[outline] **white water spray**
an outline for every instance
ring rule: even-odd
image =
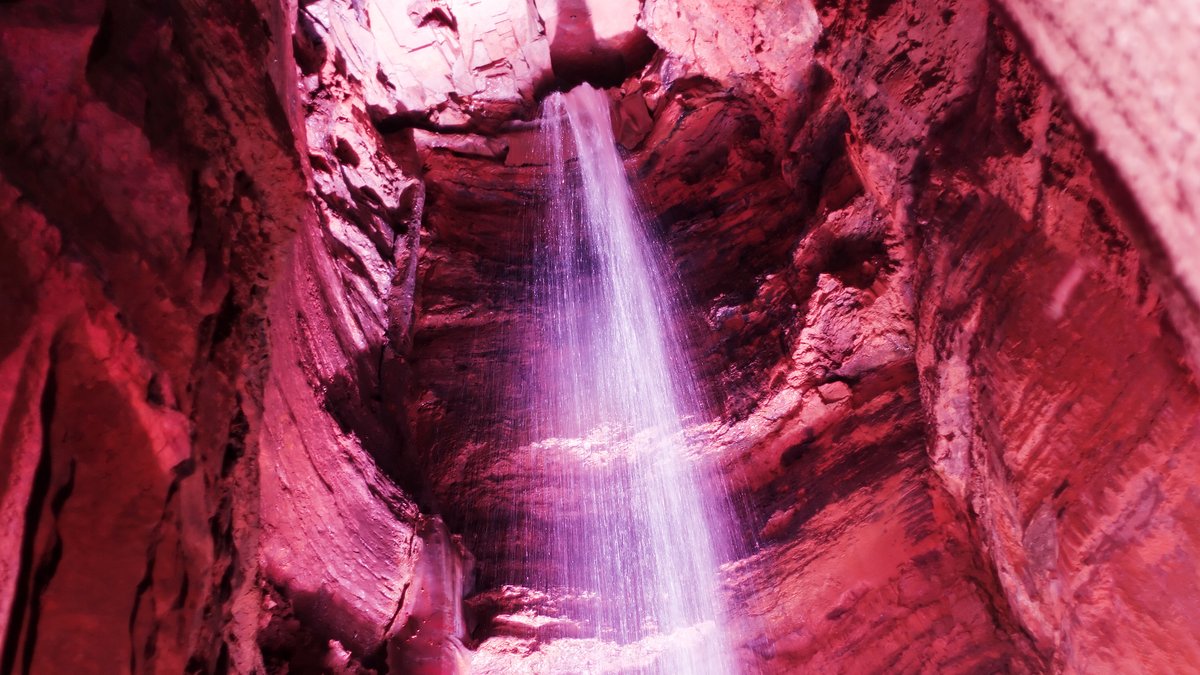
[[[729,512],[713,480],[702,480],[689,456],[683,432],[684,421],[702,412],[688,359],[674,328],[682,304],[673,277],[664,273],[666,260],[634,198],[613,136],[607,96],[584,84],[568,93],[551,95],[544,106],[543,123],[550,158],[549,201],[536,286],[541,338],[554,356],[536,366],[532,381],[537,390],[535,432],[548,442],[533,445],[533,452],[546,452],[543,463],[555,494],[564,495],[563,512],[572,515],[555,520],[550,542],[552,559],[531,582],[596,598],[580,618],[594,639],[621,645],[654,643],[656,655],[637,671],[667,674],[719,674],[736,672],[722,625],[716,572],[726,544]],[[583,664],[586,672],[608,672],[614,664]]]

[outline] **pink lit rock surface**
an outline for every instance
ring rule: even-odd
[[[723,471],[740,510],[745,554],[723,561],[722,586],[739,663],[765,672],[836,671],[1189,672],[1200,657],[1196,591],[1199,301],[1196,203],[1198,26],[1190,3],[981,0],[541,3],[498,0],[278,3],[60,4],[28,0],[0,6],[0,401],[0,669],[36,672],[465,672],[531,672],[553,652],[620,668],[653,661],[656,643],[589,643],[562,611],[589,598],[535,593],[514,583],[512,551],[535,551],[542,541],[511,538],[496,505],[515,505],[548,522],[557,516],[555,494],[521,482],[521,457],[496,454],[518,392],[488,389],[540,352],[515,353],[500,337],[522,314],[518,282],[530,261],[515,233],[545,168],[529,139],[537,98],[557,84],[594,73],[621,83],[610,92],[627,169],[654,214],[694,308],[685,324],[714,415],[689,425],[699,461]]]
[[[1194,113],[1200,90],[1196,64],[1200,61],[1200,7],[1190,3],[1121,1],[1107,4],[1099,12],[1081,3],[1008,0],[1000,3],[1031,47],[1035,59],[1045,70],[1084,129],[1094,137],[1094,153],[1103,160],[1103,169],[1115,172],[1113,183],[1122,187],[1116,192],[1134,219],[1135,233],[1146,247],[1161,250],[1161,259],[1151,261],[1165,292],[1173,320],[1188,327],[1184,337],[1189,343],[1194,369],[1200,361],[1200,346],[1194,336],[1199,332],[1193,323],[1200,290],[1200,201],[1200,118]]]

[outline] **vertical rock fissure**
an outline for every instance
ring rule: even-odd
[[[56,349],[52,346],[49,352],[49,360],[39,404],[39,421],[42,432],[41,450],[32,481],[29,500],[27,504],[16,587],[4,642],[4,651],[0,667],[0,672],[13,673],[19,655],[24,656],[21,660],[23,672],[27,672],[32,661],[33,642],[36,638],[36,589],[34,585],[37,575],[34,560],[43,514],[50,491],[52,476],[51,450],[53,421],[57,390],[57,366]]]

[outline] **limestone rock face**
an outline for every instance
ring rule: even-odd
[[[1153,271],[1162,261],[1156,250],[1138,250],[1131,240],[1141,232],[1103,182],[1067,112],[996,18],[961,3],[922,15],[892,10],[879,15],[840,4],[823,8],[832,77],[843,82],[878,81],[879,89],[847,87],[849,104],[857,109],[851,133],[864,140],[860,164],[886,148],[888,160],[868,183],[903,209],[914,239],[916,351],[928,427],[927,451],[946,488],[968,515],[1013,615],[1050,667],[1057,669],[1174,669],[1196,648],[1192,616],[1172,600],[1183,593],[1178,552],[1197,544],[1174,514],[1196,508],[1187,488],[1170,485],[1192,460],[1197,400],[1193,374],[1187,366],[1187,322],[1177,323]],[[1111,599],[1117,596],[1141,618],[1121,639],[1111,633]],[[910,35],[908,43],[838,41],[839,31]],[[933,88],[913,88],[891,62],[904,53],[918,81],[928,71]],[[940,39],[912,29],[944,21]],[[968,66],[957,77],[953,62]],[[941,43],[945,51],[924,54]]]
[[[379,139],[366,115],[361,90],[329,74],[315,95],[302,89],[292,55],[291,24],[280,11],[261,16],[238,3],[183,5],[167,12],[133,3],[62,8],[25,2],[0,11],[0,66],[6,74],[2,165],[5,308],[13,320],[3,328],[3,554],[0,601],[4,622],[3,669],[38,672],[199,672],[382,667],[389,659],[387,640],[422,628],[453,641],[463,633],[458,602],[470,557],[432,514],[424,514],[400,485],[393,446],[400,432],[379,422],[379,378],[369,377],[390,328],[403,351],[404,302],[389,304],[394,289],[411,289],[410,257],[420,216],[420,185],[405,171],[369,154]],[[318,73],[336,71],[331,64],[304,62]],[[288,64],[263,78],[264,64]]]
[[[0,382],[0,672],[536,672],[556,658],[600,654],[616,673],[654,664],[663,636],[621,646],[585,639],[574,615],[593,598],[525,586],[530,560],[545,560],[546,533],[578,516],[540,482],[521,423],[536,416],[520,376],[555,346],[529,340],[530,223],[546,183],[535,118],[542,95],[585,80],[607,86],[626,167],[653,216],[693,309],[680,326],[712,409],[687,429],[697,464],[732,494],[740,541],[720,570],[731,641],[746,672],[1189,672],[1200,659],[1196,579],[1200,410],[1200,252],[1196,248],[1198,22],[1187,3],[1032,1],[465,0],[151,3],[129,0],[72,4],[24,0],[0,8]],[[580,450],[561,442],[548,457]],[[669,640],[705,640],[697,630]]]
[[[1200,134],[1200,120],[1192,111],[1194,102],[1200,99],[1200,84],[1195,76],[1195,65],[1200,57],[1200,42],[1195,38],[1200,27],[1200,7],[1164,2],[1117,2],[1097,13],[1072,2],[1039,3],[1023,0],[998,3],[1032,47],[1036,59],[1074,113],[1082,129],[1092,136],[1097,168],[1110,176],[1113,198],[1119,200],[1134,229],[1132,234],[1142,248],[1162,252],[1148,260],[1173,322],[1181,326],[1195,369],[1198,355],[1195,297],[1200,296],[1200,209],[1194,196],[1200,187],[1200,155],[1195,140]]]
[[[0,155],[4,307],[0,467],[0,502],[3,513],[0,616],[5,629],[1,670],[27,672],[202,671],[257,663],[257,452],[265,345],[263,296],[280,246],[308,205],[290,133],[271,79],[264,79],[262,64],[288,56],[265,38],[266,24],[250,23],[230,5],[182,6],[170,11],[130,3],[57,5],[32,1],[0,9],[0,69],[4,74]],[[224,40],[226,58],[216,62],[199,56]]]
[[[654,47],[638,24],[640,4],[634,0],[598,3],[579,0],[414,0],[407,2],[321,0],[304,5],[298,16],[298,29],[304,45],[298,55],[312,64],[331,57],[338,74],[353,81],[361,90],[363,107],[374,118],[394,127],[427,126],[445,130],[491,128],[520,116],[528,117],[535,108],[535,98],[559,82],[598,78],[617,84],[646,61]]]
[[[313,59],[323,54],[334,59],[340,75],[354,79],[362,91],[363,103],[377,116],[408,115],[439,126],[463,125],[477,114],[509,115],[532,101],[535,88],[550,76],[550,47],[534,4],[528,0],[419,0],[399,2],[324,0],[304,6],[298,19],[310,42]]]

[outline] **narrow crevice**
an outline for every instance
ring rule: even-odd
[[[32,657],[32,640],[36,635],[35,626],[29,625],[37,619],[35,603],[30,597],[37,591],[33,586],[36,572],[34,562],[36,544],[41,528],[41,523],[52,481],[52,469],[51,450],[53,437],[52,430],[57,399],[57,380],[58,364],[56,344],[49,351],[49,363],[40,402],[39,414],[42,431],[41,450],[33,478],[30,495],[26,507],[15,592],[4,641],[3,657],[0,661],[0,673],[13,673],[18,656],[22,651],[21,638],[23,633],[27,635],[21,672],[28,672]]]

